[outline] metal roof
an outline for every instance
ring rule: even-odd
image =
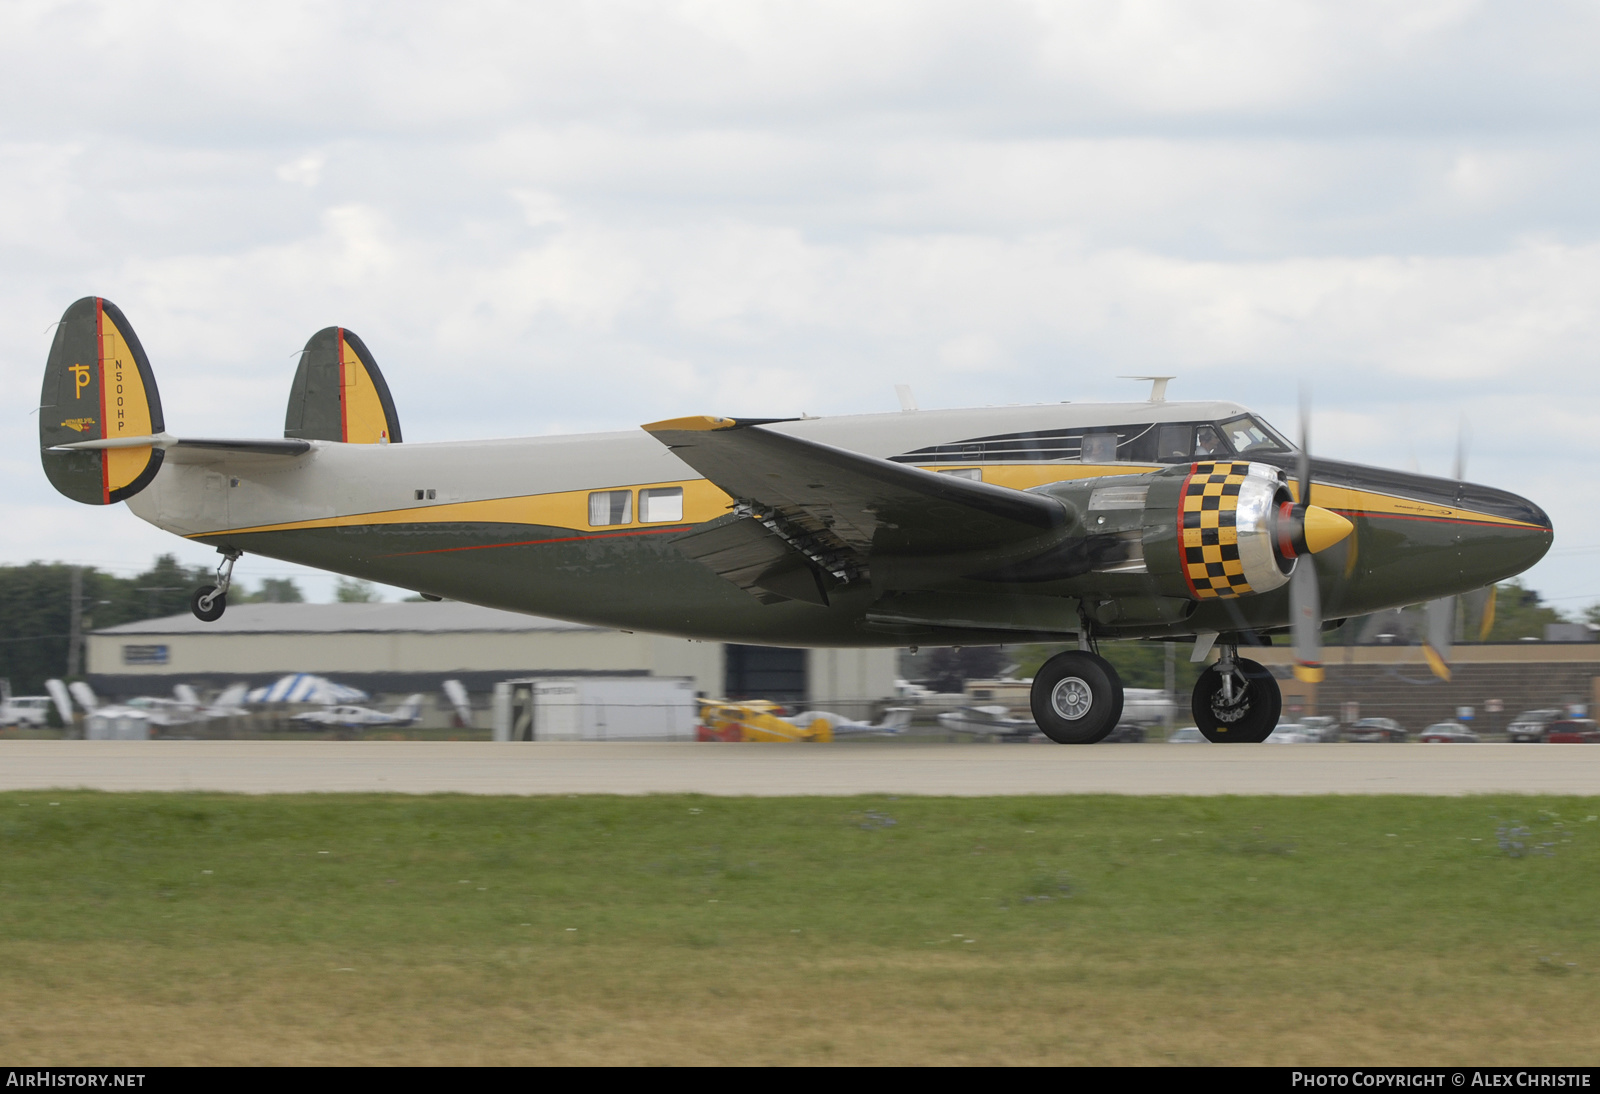
[[[316,603],[262,603],[229,605],[222,619],[207,624],[187,613],[97,629],[91,634],[116,636],[147,635],[228,634],[425,633],[577,631],[597,631],[613,629],[522,614],[457,602]]]

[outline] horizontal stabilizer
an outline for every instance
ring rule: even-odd
[[[312,448],[310,441],[286,439],[219,439],[179,438],[166,433],[138,437],[118,438],[73,442],[60,445],[49,451],[63,452],[105,450],[133,447],[150,447],[159,451],[186,450],[197,450],[256,455],[292,457],[302,455]]]
[[[73,302],[62,317],[49,353],[40,400],[39,423],[41,459],[47,477],[61,494],[85,504],[105,505],[121,501],[138,493],[153,480],[163,460],[163,449],[149,442],[150,437],[162,434],[164,427],[161,403],[149,361],[130,324],[115,304],[95,296]],[[83,442],[108,442],[84,446]]]
[[[322,440],[349,443],[398,443],[402,440],[397,413],[385,379],[364,343],[352,332],[340,327],[327,327],[312,336],[304,348],[293,383],[286,415],[284,437],[293,439]]]

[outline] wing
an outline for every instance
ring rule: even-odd
[[[684,534],[677,542],[680,549],[761,598],[800,599],[826,604],[827,589],[863,579],[873,565],[915,563],[920,569],[950,577],[991,568],[1002,560],[1039,553],[1060,540],[1068,524],[1067,512],[1057,500],[868,456],[727,418],[693,417],[654,423],[643,427],[703,476],[736,499],[735,513]]]

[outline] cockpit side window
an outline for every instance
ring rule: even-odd
[[[1244,455],[1253,453],[1284,452],[1290,451],[1289,446],[1269,428],[1251,415],[1241,415],[1219,423],[1221,430],[1237,454]]]

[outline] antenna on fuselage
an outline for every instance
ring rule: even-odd
[[[1173,376],[1133,375],[1135,376],[1120,376],[1120,378],[1143,381],[1150,381],[1152,385],[1149,397],[1147,401],[1154,404],[1164,403],[1166,399],[1166,388],[1168,381],[1177,378]]]

